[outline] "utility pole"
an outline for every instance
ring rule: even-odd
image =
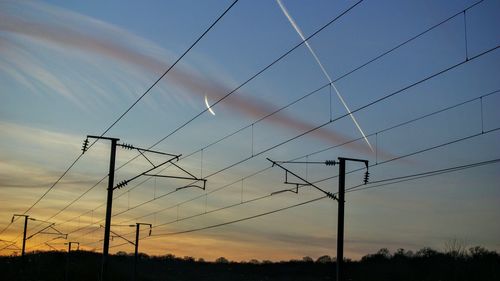
[[[77,244],[77,250],[79,250],[80,243],[78,242],[67,242],[69,243],[64,243],[68,245],[68,255],[71,251],[72,244]]]
[[[337,257],[336,264],[337,262],[336,279],[338,281],[343,281],[343,262],[344,256],[343,252],[344,240],[344,222],[345,200],[345,158],[339,158],[340,162],[339,167],[338,194],[338,205],[337,238]]]
[[[107,272],[108,266],[109,241],[110,233],[111,218],[112,208],[113,193],[114,183],[115,159],[116,155],[116,146],[118,139],[114,138],[109,140],[111,140],[111,150],[110,155],[109,174],[108,179],[107,198],[106,211],[105,228],[103,249],[102,270],[102,280],[108,280]]]
[[[368,183],[369,174],[368,169],[368,160],[356,159],[352,158],[338,157],[338,161],[328,160],[323,162],[293,161],[274,161],[268,158],[267,158],[275,167],[275,165],[285,170],[285,184],[289,184],[296,185],[296,189],[289,189],[273,192],[271,195],[289,191],[298,194],[298,187],[311,186],[322,192],[328,197],[337,201],[338,203],[338,214],[337,237],[337,251],[336,266],[337,264],[336,277],[336,281],[344,281],[344,271],[343,264],[344,252],[343,254],[344,238],[345,188],[346,161],[361,162],[365,164],[366,170],[364,178],[364,184]],[[309,164],[323,164],[327,166],[339,165],[338,197],[332,193],[324,190],[312,183],[301,177],[279,164],[280,163]],[[288,181],[288,174],[292,175],[303,182],[303,183],[292,182]]]
[[[22,256],[24,259],[25,253],[26,239],[27,231],[28,217],[30,216],[26,215],[23,217],[25,218],[24,223],[23,239],[22,248]]]
[[[109,247],[110,229],[111,221],[112,205],[114,185],[115,160],[116,156],[116,147],[119,140],[118,138],[113,138],[100,136],[96,136],[88,135],[84,143],[82,150],[84,152],[86,152],[88,144],[88,138],[111,140],[110,158],[108,179],[107,198],[106,210],[105,227],[103,247],[102,265],[101,272],[101,280],[104,281],[108,280],[108,261]]]
[[[137,280],[137,275],[138,257],[139,238],[140,230],[140,226],[142,225],[146,225],[150,227],[149,234],[150,237],[152,229],[152,224],[144,223],[136,223],[136,227],[135,246],[134,267],[134,280]]]
[[[144,225],[149,226],[149,232],[148,236],[151,236],[152,230],[152,224],[146,223],[138,223],[134,224],[128,225],[111,225],[114,226],[118,226],[135,227],[136,230],[135,235],[135,243],[132,241],[126,238],[122,235],[113,231],[110,231],[114,236],[111,237],[117,237],[122,239],[129,243],[129,244],[134,245],[135,250],[134,253],[134,265],[133,280],[137,280],[137,275],[138,269],[137,271],[138,259],[138,252],[140,236],[140,229],[141,225]],[[99,227],[103,227],[102,225]]]
[[[61,236],[67,238],[67,234],[64,234],[57,230],[54,226],[56,224],[45,221],[36,219],[24,214],[13,214],[11,221],[11,223],[13,223],[16,217],[24,217],[24,225],[23,236],[21,252],[21,257],[22,269],[20,270],[24,271],[25,256],[26,248],[26,241],[39,234],[49,234],[53,235],[53,234]],[[44,223],[48,223],[49,225],[40,230],[33,234],[28,237],[27,236],[28,220],[37,221]],[[48,232],[45,230],[49,229],[54,231],[56,232]],[[4,248],[6,248],[10,246],[9,244],[8,246]]]
[[[102,139],[111,141],[110,157],[107,194],[106,213],[104,231],[101,276],[101,281],[106,281],[110,279],[108,270],[109,260],[109,244],[111,229],[112,202],[114,189],[119,189],[125,186],[130,182],[142,176],[159,177],[157,176],[179,179],[188,179],[203,182],[203,187],[199,187],[205,190],[206,179],[199,179],[173,162],[174,160],[178,160],[181,155],[177,155],[155,151],[148,149],[135,147],[129,144],[118,144],[119,139],[107,137],[88,135],[83,144],[82,151],[84,153],[88,150],[89,138]],[[121,182],[115,186],[114,181],[116,150],[117,145],[126,149],[137,150],[153,167],[127,180]],[[148,174],[149,173],[168,163],[171,164],[190,176],[191,177],[168,176],[164,175]],[[145,152],[153,153],[168,156],[170,156],[170,159],[159,164],[155,165],[145,154]],[[181,188],[184,188],[197,185],[192,184]],[[133,244],[132,242],[124,238],[124,239]]]
[[[66,266],[65,280],[68,281],[70,280],[69,275],[70,261],[70,257],[72,244],[77,244],[78,246],[77,250],[79,249],[80,243],[78,242],[67,242],[69,243],[64,243],[68,245],[67,261]]]
[[[338,187],[339,191],[338,196],[338,216],[337,239],[337,276],[336,281],[344,281],[344,268],[343,264],[344,252],[343,254],[344,246],[344,217],[345,195],[345,183],[346,165],[346,161],[360,162],[364,163],[368,170],[368,160],[355,159],[351,158],[338,157],[339,163],[339,176]],[[369,171],[366,171],[364,180],[366,185],[368,179]]]
[[[24,260],[25,253],[26,239],[27,231],[27,227],[28,223],[29,215],[25,215],[15,214],[12,217],[11,222],[13,222],[16,216],[17,217],[24,217],[24,227],[23,238],[21,254],[21,255]]]

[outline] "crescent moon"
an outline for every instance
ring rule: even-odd
[[[208,102],[208,101],[206,94],[204,98],[206,106],[210,113],[215,116],[215,113],[210,106]]]

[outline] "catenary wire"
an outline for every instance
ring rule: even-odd
[[[357,71],[376,61],[389,54],[440,26],[473,7],[484,1],[485,0],[481,0],[467,7],[451,16],[432,26],[408,39],[402,42],[390,49],[377,56],[355,68],[340,76],[332,82],[336,82]],[[193,152],[183,157],[186,158],[220,142],[244,130],[286,108],[305,98],[326,87],[331,83],[328,83],[318,89],[271,113],[246,126],[243,127],[238,130],[223,137],[209,144],[204,147]],[[50,218],[52,218],[59,214],[80,199],[94,188],[105,179],[108,177],[104,176],[101,180],[78,197],[60,211]],[[118,170],[132,161],[136,159],[139,155],[126,162],[115,170]],[[125,192],[116,197],[118,198],[125,193]],[[158,144],[158,142],[152,146],[152,147]],[[104,203],[98,207],[104,206]],[[135,187],[139,186],[140,185],[135,185]],[[80,216],[89,212],[79,215]],[[144,182],[150,179],[146,179]],[[163,138],[160,142],[164,140]]]
[[[404,92],[409,89],[454,69],[460,66],[473,61],[498,49],[500,45],[498,45],[471,57],[467,60],[464,60],[419,80],[390,93],[355,109],[350,113],[354,113],[369,107],[380,102]],[[349,115],[345,114],[322,124],[314,128],[293,137],[275,145],[274,145],[255,154],[223,168],[205,177],[207,178],[224,171],[229,169],[246,161],[269,151],[273,149],[305,135],[320,128],[324,127],[329,124],[337,121]],[[148,200],[148,203],[156,200],[165,196],[161,196],[152,200]],[[124,213],[131,209],[121,212]]]
[[[497,48],[498,48],[498,46],[494,48],[486,52],[492,51],[493,50]],[[482,55],[486,53],[485,51],[485,53],[482,53],[476,56],[477,57]],[[446,69],[448,70],[444,70],[447,71],[451,69]],[[457,67],[455,66],[451,68]],[[440,72],[439,74],[441,74]]]
[[[219,227],[226,226],[232,224],[257,218],[265,216],[308,204],[327,198],[327,196],[322,196],[299,203],[276,209],[269,211],[246,217],[238,219],[215,224],[207,226],[194,228],[180,231],[156,234],[149,236],[145,237],[141,237],[140,240],[144,240],[149,238],[153,239],[156,237],[161,237],[177,235],[196,232]],[[494,164],[500,162],[500,159],[496,159],[492,160],[486,161],[465,165],[435,171],[441,171],[433,173],[431,171],[426,174],[423,174],[417,177],[414,175],[408,175],[407,178],[401,179],[398,183],[406,181],[410,181],[443,174],[453,172],[460,170],[468,169],[481,166]],[[363,189],[351,187],[346,190],[346,192],[351,192],[360,191],[369,188],[369,187]],[[387,183],[383,183],[376,186],[370,188],[380,187],[388,185],[395,184],[392,182]],[[114,248],[122,246],[129,243],[121,243],[123,244],[113,245],[109,248]],[[391,179],[386,179],[387,182]]]
[[[235,0],[224,12],[195,42],[155,83],[142,95],[113,123],[100,135],[102,136],[106,133],[120,120],[129,112],[132,108],[136,104],[159,82],[186,53],[194,47],[194,46],[208,31],[211,28],[235,5],[238,0]],[[244,82],[211,105],[212,107],[228,97],[270,68],[303,44],[305,42],[301,42],[275,60],[252,76]],[[315,36],[329,26],[348,13],[359,4],[365,0],[360,0],[324,25],[313,33],[306,39],[308,40]],[[177,128],[169,134],[149,147],[148,149],[151,149],[192,122],[208,110],[209,109],[205,109]],[[96,184],[85,192],[82,197],[96,186],[99,184]],[[90,146],[90,147],[98,141],[96,139]],[[137,156],[130,160],[136,159],[139,155]],[[78,159],[82,156],[81,154]],[[125,166],[128,162],[124,164]]]
[[[194,48],[203,37],[220,21],[239,0],[234,0],[214,22],[207,28],[204,31],[183,53],[143,94],[136,99],[134,103],[127,108],[114,122],[103,131],[100,136],[103,136],[110,130],[141,100],[167,75],[190,50]],[[82,157],[84,153],[78,154],[78,156],[55,182],[22,214],[26,214],[28,212],[44,198],[66,175]],[[89,149],[97,142],[97,139],[90,144]],[[8,225],[0,234],[4,232],[10,225]]]
[[[395,161],[422,153],[427,152],[431,150],[444,147],[448,145],[454,144],[458,142],[466,140],[483,135],[485,133],[476,134],[462,138],[437,145],[424,149],[413,152],[400,156],[381,162],[368,166],[370,167],[379,166],[387,163]],[[202,216],[207,214],[253,202],[268,198],[272,196],[271,194],[255,198],[238,203],[226,206],[213,210],[209,212],[201,213],[166,223],[163,223],[152,227],[154,228],[166,225],[180,221],[197,217]],[[464,168],[471,168],[477,166],[496,163],[498,159],[488,161],[480,162],[473,164],[455,167],[450,168],[442,170],[438,170],[431,172],[436,174],[442,173],[446,170],[450,171],[454,170],[458,170]],[[334,176],[312,182],[315,184],[320,183],[337,177],[339,176]],[[346,175],[365,169],[361,168],[346,172]],[[494,129],[484,132],[489,133],[499,131],[500,127]],[[422,176],[425,174],[415,174],[410,177]],[[397,178],[392,178],[392,180],[403,178],[401,177],[395,177]],[[363,185],[360,185],[350,188],[353,189]],[[304,158],[305,156],[295,158],[297,159]],[[134,232],[131,232],[124,235],[132,234]],[[176,205],[169,207],[172,208],[176,206]],[[263,170],[271,168],[271,166]],[[227,186],[234,184],[233,182]],[[382,181],[388,181],[387,179]],[[124,221],[120,223],[127,222]],[[298,188],[302,188],[302,186]]]

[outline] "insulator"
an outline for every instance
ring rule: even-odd
[[[119,189],[127,185],[129,183],[127,182],[129,181],[125,180],[121,182],[117,185],[115,186],[117,187],[114,187]]]
[[[332,199],[337,200],[337,198],[333,193],[329,192],[326,193],[327,197]]]
[[[134,145],[123,143],[125,144],[120,145],[125,149],[127,149],[131,150],[136,148],[133,146]]]
[[[370,173],[367,171],[366,170],[364,177],[364,184],[367,184],[369,180]]]
[[[82,147],[82,153],[85,153],[87,151],[88,147],[88,142],[89,144],[88,138],[84,140]]]
[[[333,160],[326,160],[325,163],[327,166],[333,166],[337,164],[337,162]]]

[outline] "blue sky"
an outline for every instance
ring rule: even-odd
[[[463,13],[349,75],[343,75],[444,20],[475,4],[471,1],[364,1],[308,41],[350,109],[355,110],[392,93],[397,94],[353,113],[368,138],[364,140],[313,57],[304,44],[213,107],[215,115],[206,112],[156,145],[154,149],[186,156],[178,164],[200,177],[208,177],[207,190],[192,188],[165,195],[180,186],[178,181],[151,178],[139,186],[131,185],[116,192],[113,223],[141,221],[156,225],[182,219],[154,229],[154,234],[165,234],[231,221],[321,197],[317,190],[304,187],[298,194],[284,193],[253,202],[245,202],[284,188],[282,171],[271,167],[266,157],[279,160],[323,161],[341,156],[369,159],[373,181],[499,159],[498,129],[500,93],[487,94],[500,90],[499,35],[498,1],[486,0],[466,11],[466,29]],[[164,72],[230,4],[226,1],[150,1],[146,2],[100,1],[71,2],[67,1],[22,2],[3,1],[0,15],[0,81],[2,88],[0,111],[0,186],[1,200],[0,214],[1,239],[19,241],[20,221],[9,225],[11,214],[25,212],[56,180],[80,153],[81,141],[89,134],[100,135]],[[150,147],[205,109],[205,96],[211,105],[302,41],[275,1],[240,1],[131,111],[106,134],[141,147]],[[416,250],[428,245],[442,250],[445,242],[455,238],[500,251],[498,219],[500,198],[498,164],[489,165],[348,193],[346,215],[346,255],[354,259],[383,247]],[[336,202],[325,199],[297,208],[227,226],[175,236],[175,243],[166,235],[144,239],[144,251],[153,254],[170,253],[214,259],[220,255],[237,260],[256,258],[275,260],[335,254]],[[59,183],[28,214],[36,219],[48,219],[87,249],[99,250],[102,231],[98,225],[104,214],[105,180],[65,209],[72,202],[106,175],[109,145],[100,142],[91,148]],[[306,37],[356,3],[352,1],[282,1]],[[303,164],[288,167],[315,182],[338,174],[336,168]],[[150,167],[143,157],[117,171],[117,181],[127,179]],[[46,249],[44,242],[53,237],[38,235],[28,242],[28,249]],[[466,101],[470,102],[397,128],[385,129]],[[134,152],[119,149],[117,159],[118,166],[135,156]],[[359,172],[347,176],[348,187],[361,184],[363,174]],[[331,192],[337,191],[337,177],[318,183]],[[308,94],[313,93],[266,119],[258,119]],[[449,71],[399,92],[399,90],[453,66]],[[132,251],[127,245],[114,247],[112,251]],[[215,212],[209,211],[238,203],[244,204]],[[303,131],[325,124],[320,128],[302,136]],[[245,128],[215,144],[210,144],[240,129]],[[171,167],[161,173],[179,174]],[[33,224],[33,233],[44,225]],[[61,247],[62,240],[54,240],[54,246]],[[359,140],[337,147],[342,141]],[[157,164],[163,157],[150,156]],[[360,167],[349,163],[348,171]],[[182,218],[208,212],[188,220]],[[415,153],[399,160],[391,159]],[[115,229],[126,234],[129,229]]]

